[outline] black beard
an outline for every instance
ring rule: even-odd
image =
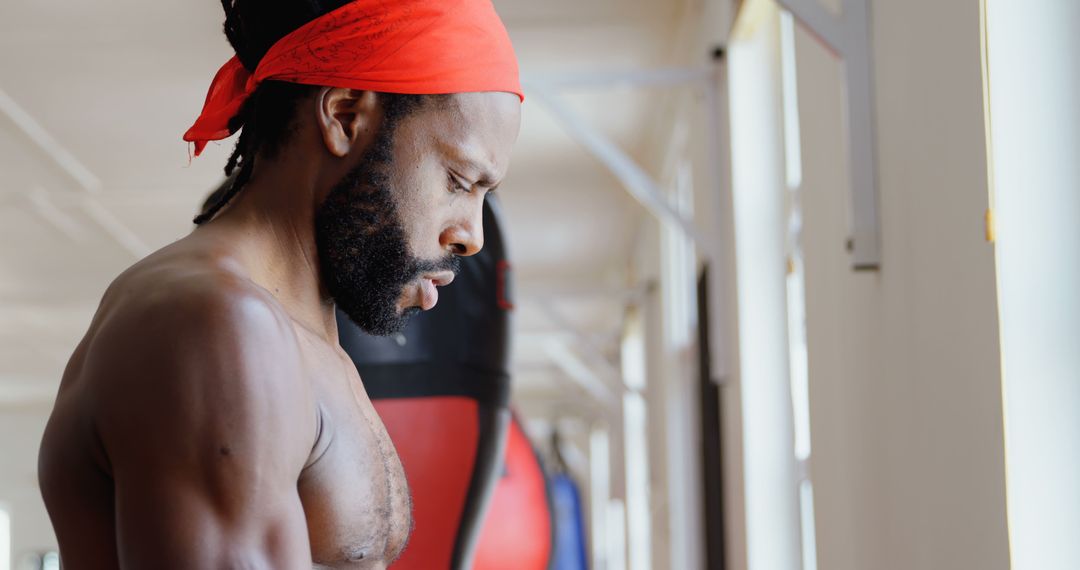
[[[396,306],[405,286],[427,272],[450,270],[457,274],[460,264],[459,259],[452,255],[437,261],[421,260],[410,254],[391,185],[387,173],[392,165],[392,145],[393,125],[384,123],[371,147],[366,151],[359,165],[348,173],[331,191],[316,213],[315,231],[321,276],[325,287],[340,309],[358,326],[369,334],[383,336],[402,331],[411,317],[421,310],[415,306],[399,313]]]

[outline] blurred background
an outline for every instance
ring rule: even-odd
[[[1070,0],[547,0],[494,0],[518,52],[526,88],[522,133],[501,197],[514,276],[513,402],[535,447],[551,468],[555,456],[580,490],[587,566],[600,570],[694,569],[767,570],[989,569],[1076,570],[1080,565],[1080,139],[1079,4]],[[63,369],[109,282],[130,263],[191,231],[191,216],[221,180],[230,140],[192,161],[180,137],[200,110],[210,78],[230,55],[218,2],[106,0],[91,3],[6,0],[0,4],[0,570],[57,567],[55,540],[36,485],[36,451]]]

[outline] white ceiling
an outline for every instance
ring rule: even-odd
[[[4,0],[0,5],[0,104],[9,97],[8,114],[0,113],[0,401],[50,398],[68,355],[81,336],[107,283],[141,254],[174,240],[190,230],[190,217],[210,189],[217,185],[229,144],[212,145],[202,157],[189,163],[186,146],[179,137],[199,111],[210,77],[231,52],[221,32],[221,7],[214,0],[107,0],[55,3],[28,0]],[[502,190],[519,290],[517,361],[524,390],[544,390],[558,374],[548,357],[547,343],[586,339],[610,352],[625,301],[626,266],[642,212],[615,180],[556,125],[541,105],[525,101],[522,132],[510,174]],[[606,68],[648,68],[665,63],[684,0],[495,0],[516,46],[525,77]],[[635,156],[645,151],[655,103],[651,94],[615,91],[566,93],[566,102]],[[87,171],[80,182],[57,162],[66,153]],[[536,301],[549,291],[568,292],[545,305]]]

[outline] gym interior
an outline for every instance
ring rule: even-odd
[[[494,0],[518,54],[526,99],[511,172],[484,214],[488,248],[436,308],[407,332],[382,340],[341,333],[403,458],[418,516],[413,544],[392,568],[662,570],[1075,570],[1080,567],[1080,102],[1080,3],[1067,0]],[[0,570],[59,570],[58,546],[37,485],[37,453],[61,376],[109,281],[129,265],[191,231],[191,218],[216,186],[232,143],[212,144],[194,161],[180,135],[200,109],[208,77],[229,55],[218,2],[110,0],[88,4],[5,0],[0,12]]]

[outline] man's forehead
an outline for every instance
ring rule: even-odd
[[[520,120],[520,103],[514,95],[506,93],[464,93],[446,97],[447,101],[430,111],[439,117],[428,116],[433,120],[444,125],[434,133],[440,151],[470,171],[469,175],[482,185],[496,184],[502,179],[508,167],[509,152],[517,136]],[[510,97],[509,101],[501,97]]]
[[[499,164],[498,155],[498,149],[484,148],[477,140],[465,140],[448,137],[439,137],[438,142],[438,150],[449,158],[455,168],[462,170],[457,174],[470,177],[474,182],[482,186],[490,187],[499,183],[505,174],[506,166]]]

